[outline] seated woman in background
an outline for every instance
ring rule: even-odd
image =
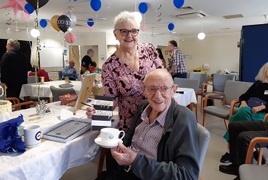
[[[32,68],[31,72],[29,72],[28,76],[35,76],[36,71],[37,73],[37,75],[40,79],[40,77],[44,77],[44,81],[46,82],[50,81],[48,74],[45,70],[40,68],[39,70],[38,66],[34,65]]]
[[[239,121],[250,121],[263,120],[265,116],[268,111],[268,63],[265,63],[261,68],[258,73],[258,74],[255,79],[256,81],[246,92],[239,97],[240,105],[238,112],[234,115],[230,117],[230,122]],[[220,161],[224,163],[226,163],[230,161],[230,155],[229,153],[225,153],[222,157]],[[228,131],[227,131],[224,136],[224,137],[229,144],[229,135]],[[252,98],[257,98],[257,102],[253,103]],[[259,156],[257,150],[254,156]],[[265,163],[265,159],[261,162]]]

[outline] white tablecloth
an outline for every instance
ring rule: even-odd
[[[176,92],[181,91],[185,92],[183,94],[177,93],[175,93],[173,97],[177,103],[181,105],[186,106],[190,105],[192,103],[196,104],[197,102],[196,95],[194,89],[190,88],[178,88]]]
[[[37,147],[28,150],[24,153],[16,153],[8,154],[0,153],[0,179],[7,180],[58,180],[64,173],[67,169],[84,164],[93,159],[98,151],[99,146],[93,142],[99,133],[99,131],[89,131],[66,143],[55,142],[48,140],[42,140],[41,144]],[[61,109],[65,108],[72,111],[72,107],[60,106],[59,102],[46,104],[51,109],[51,113],[47,114],[42,119],[35,119],[36,116],[30,116],[35,114],[35,108],[12,112],[12,118],[16,117],[21,113],[24,117],[25,122],[23,122],[21,126],[28,126],[34,124],[40,125],[43,130],[57,123],[61,122],[59,119]],[[90,121],[86,118],[85,111],[79,109],[74,117]]]
[[[36,83],[23,84],[21,90],[20,94],[20,98],[22,98],[26,96],[35,97],[37,97],[38,91],[39,89],[39,97],[53,97],[50,88],[51,84],[52,85],[58,88],[61,88],[58,86],[65,83],[65,81],[63,80],[61,81],[54,81],[44,82],[44,84],[39,84],[41,83],[36,84]],[[77,92],[79,92],[81,88],[82,84],[82,81],[71,81],[71,83],[69,83],[73,85],[74,86],[70,88],[72,88]]]

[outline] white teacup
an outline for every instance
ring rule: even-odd
[[[41,141],[41,129],[39,125],[33,125],[31,126],[25,127],[24,130],[24,142],[25,140],[26,147],[31,148],[35,147],[39,145],[40,145]]]
[[[101,136],[101,141],[104,143],[111,143],[118,142],[118,141],[123,139],[125,135],[125,132],[123,130],[119,130],[114,128],[103,128],[102,130],[101,128],[100,138]],[[120,134],[122,134],[120,138],[119,137]]]

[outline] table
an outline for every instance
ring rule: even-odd
[[[9,180],[9,179],[16,180],[57,180],[62,176],[67,169],[84,164],[95,158],[95,156],[99,150],[99,146],[93,142],[98,135],[100,131],[89,131],[66,143],[60,143],[42,139],[41,144],[37,147],[28,150],[24,153],[16,153],[8,154],[0,153],[0,179]],[[62,108],[73,111],[73,107],[61,106],[59,102],[46,104],[50,107],[51,113],[47,114],[42,119],[36,119],[32,116],[35,112],[35,108],[33,108],[12,112],[11,117],[16,117],[21,113],[24,117],[25,122],[23,122],[21,126],[27,126],[37,124],[41,126],[42,131],[55,124],[61,122],[58,117]],[[79,109],[74,117],[84,120],[88,120],[85,114],[85,107],[82,107],[80,111]],[[118,117],[118,112],[113,112],[116,117]],[[114,123],[118,123],[116,119]]]
[[[44,82],[44,84],[37,83],[39,84],[33,83],[23,84],[21,90],[20,94],[20,98],[29,97],[37,97],[38,91],[39,88],[39,97],[44,97],[53,98],[52,93],[50,89],[50,86],[54,86],[58,88],[60,87],[58,86],[65,83],[64,79],[59,81],[54,81]],[[80,90],[82,85],[82,81],[71,81],[71,83],[69,83],[73,85],[74,86],[70,88],[73,88],[78,94]]]
[[[178,93],[179,91],[183,92],[183,94],[177,93],[175,93],[173,97],[177,103],[181,105],[186,106],[190,105],[192,103],[197,104],[196,94],[194,90],[195,89],[189,88],[178,88],[177,91]]]

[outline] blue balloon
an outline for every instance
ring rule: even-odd
[[[183,6],[184,2],[184,0],[173,0],[173,3],[176,8],[181,8]]]
[[[148,6],[146,2],[142,2],[140,3],[138,8],[141,13],[144,14],[147,12],[148,8]]]
[[[35,10],[34,7],[27,3],[26,5],[25,3],[24,9],[30,14],[32,14],[34,11]]]
[[[47,26],[47,21],[45,19],[41,19],[39,24],[40,24],[41,27],[44,28]]]
[[[168,26],[168,28],[171,32],[175,27],[175,25],[173,23],[169,23]]]
[[[88,26],[92,27],[94,24],[94,22],[92,18],[89,18],[87,22]]]
[[[91,0],[90,5],[93,10],[97,12],[98,11],[99,11],[102,5],[101,0]]]

